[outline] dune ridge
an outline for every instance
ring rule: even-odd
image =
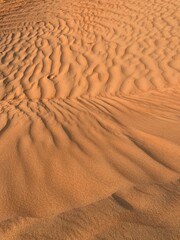
[[[61,214],[53,218],[47,219],[24,217],[14,217],[13,219],[9,219],[1,223],[0,234],[3,240],[9,239],[25,239],[29,240],[34,239],[77,239],[93,239],[97,240],[102,239],[145,239],[149,240],[160,239],[179,239],[180,234],[178,222],[174,222],[174,218],[179,219],[179,213],[174,209],[177,209],[179,205],[179,196],[178,181],[170,184],[156,184],[143,186],[142,184],[134,188],[128,196],[117,191],[107,198],[87,206],[69,211]]]
[[[0,239],[5,240],[56,239],[60,240],[137,239],[180,239],[179,193],[180,149],[180,105],[179,10],[179,1],[146,0],[142,1],[105,0],[43,0],[34,1],[16,0],[0,0],[0,206]]]

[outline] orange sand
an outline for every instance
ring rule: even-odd
[[[180,26],[179,0],[16,0],[0,0],[0,240],[114,240],[180,240],[180,235],[180,81]]]

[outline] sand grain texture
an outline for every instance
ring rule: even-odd
[[[25,240],[40,239],[66,240],[105,239],[128,240],[145,239],[149,240],[162,239],[180,239],[180,163],[180,48],[180,18],[179,1],[161,0],[63,0],[31,0],[0,0],[0,239]]]

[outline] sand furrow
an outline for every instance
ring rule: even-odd
[[[8,68],[13,65],[14,71],[17,72],[21,69],[22,64],[28,68],[30,63],[39,66],[37,70],[31,70],[31,76],[24,76],[24,82],[26,82],[26,86],[23,85],[17,96],[24,95],[24,91],[30,88],[30,83],[39,82],[43,81],[43,83],[34,85],[33,92],[38,92],[38,94],[27,94],[27,99],[40,98],[52,98],[55,96],[59,98],[76,98],[80,96],[94,97],[100,95],[111,95],[134,94],[175,86],[179,83],[180,76],[178,66],[178,49],[179,37],[177,33],[178,29],[178,20],[170,21],[172,13],[176,11],[176,6],[167,2],[157,11],[156,16],[151,17],[152,12],[147,7],[146,2],[131,3],[129,8],[129,3],[124,3],[120,1],[116,4],[99,4],[98,0],[94,5],[91,1],[88,8],[86,1],[81,1],[76,4],[69,5],[69,1],[59,4],[55,0],[54,4],[58,7],[59,11],[68,7],[73,10],[70,15],[54,16],[51,21],[45,19],[38,22],[34,15],[35,20],[32,24],[29,22],[27,27],[10,35],[12,40],[8,44],[5,39],[9,33],[2,33],[0,45],[2,49],[6,48],[1,55],[2,68],[7,69],[4,78],[8,78],[9,72]],[[10,99],[17,95],[15,85],[22,82],[16,80],[16,72],[11,82],[12,89],[6,91],[6,96],[2,96],[1,99],[5,98]],[[108,38],[111,27],[112,16],[120,22],[113,22],[114,31],[113,39],[117,33],[116,40]],[[32,2],[23,7],[31,12],[30,4],[33,6],[34,12],[39,11],[43,13],[43,7],[41,9]],[[33,52],[26,56],[27,49],[29,49],[30,38],[32,41],[31,48]],[[163,32],[169,33],[169,36],[163,36]],[[159,21],[161,28],[168,28],[164,31],[159,28]],[[25,24],[28,20],[19,19]],[[50,15],[56,10],[52,7]],[[109,5],[109,13],[105,9]],[[143,18],[147,11],[148,17]],[[169,11],[168,16],[166,11],[167,7]],[[28,60],[22,62],[22,58]],[[137,11],[132,10],[138,7]],[[97,13],[92,13],[96,9]],[[131,12],[132,19],[129,17]],[[124,8],[124,12],[120,8]],[[102,16],[106,13],[106,17]],[[82,11],[81,16],[79,11]]]
[[[45,99],[41,101],[18,100],[14,101],[3,101],[1,104],[1,111],[7,115],[2,115],[2,124],[0,134],[1,148],[7,148],[10,143],[12,153],[8,153],[2,151],[1,164],[5,166],[6,161],[16,169],[19,168],[20,174],[17,180],[13,180],[13,174],[12,170],[7,168],[1,171],[1,178],[5,180],[7,175],[13,189],[13,198],[20,200],[14,202],[11,195],[5,194],[2,188],[1,199],[2,204],[6,198],[6,203],[13,204],[11,208],[13,213],[18,215],[19,203],[20,202],[25,215],[28,210],[28,216],[37,216],[42,214],[40,207],[46,195],[47,200],[47,204],[42,206],[47,208],[47,213],[55,211],[48,207],[48,202],[52,201],[60,213],[73,207],[78,207],[101,198],[114,191],[121,186],[122,190],[141,183],[165,182],[177,179],[179,175],[178,164],[178,160],[180,156],[179,147],[180,142],[177,138],[173,138],[179,130],[176,126],[179,120],[179,114],[178,110],[172,110],[167,115],[172,117],[173,121],[168,119],[160,119],[155,108],[149,103],[152,114],[147,113],[142,109],[147,107],[140,104],[145,101],[139,99],[138,105],[141,106],[140,111],[129,110],[129,108],[134,110],[137,103],[126,99],[113,98],[100,98],[91,100],[87,99],[69,100],[64,101],[56,99],[51,100]],[[73,193],[70,201],[63,200],[65,196],[60,197],[62,187],[64,196],[69,194],[73,189]],[[23,181],[25,186],[21,186],[22,190],[16,192],[16,187],[19,181]],[[31,205],[34,205],[34,194],[36,194],[36,206],[31,214]],[[40,191],[33,185],[37,180],[43,191]],[[8,211],[1,209],[5,218],[10,214]],[[84,194],[81,190],[85,187],[87,193],[84,200]],[[22,198],[26,198],[25,206],[22,207]],[[94,181],[100,181],[96,186],[96,191],[94,188]],[[16,136],[9,142],[9,135]],[[98,191],[98,195],[94,198],[94,192]],[[143,127],[143,121],[146,121],[146,128]],[[164,106],[164,111],[168,111],[168,107]],[[169,93],[162,97],[170,97]],[[24,176],[30,176],[26,181]],[[16,156],[16,160],[14,163],[14,156]],[[156,111],[156,116],[152,113]],[[163,148],[163,152],[158,151]],[[49,183],[46,179],[51,179]],[[25,193],[27,188],[29,193]],[[163,132],[166,127],[166,133]],[[33,154],[33,163],[31,158]],[[16,168],[17,161],[19,162]]]

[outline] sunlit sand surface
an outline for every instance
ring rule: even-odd
[[[180,13],[178,0],[52,0],[0,0],[0,240],[7,240],[118,240],[180,240],[180,95]]]

